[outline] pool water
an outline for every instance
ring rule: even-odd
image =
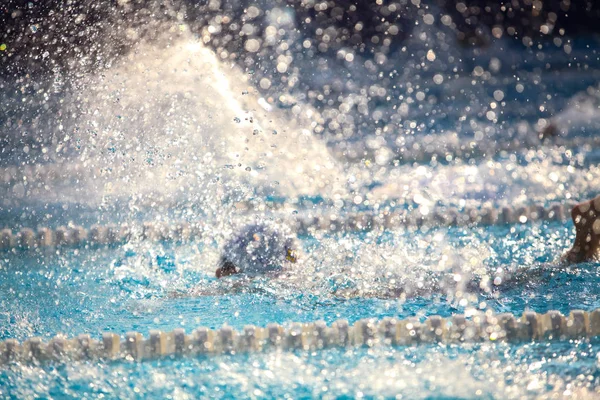
[[[170,330],[181,327],[190,332],[201,325],[215,329],[227,324],[238,330],[249,324],[259,326],[276,323],[348,320],[351,324],[362,318],[448,316],[480,309],[519,315],[526,310],[545,311],[555,309],[567,314],[572,309],[591,310],[600,306],[596,294],[600,279],[595,262],[563,269],[554,261],[573,238],[571,223],[550,222],[485,228],[435,228],[417,232],[403,230],[366,234],[345,234],[325,238],[302,237],[304,260],[299,266],[313,273],[302,281],[274,282],[259,278],[234,287],[230,281],[216,281],[210,258],[219,252],[217,247],[197,242],[178,244],[164,242],[91,249],[82,248],[64,249],[59,254],[3,253],[0,275],[0,339],[40,336],[48,339],[60,332],[72,337],[85,332],[95,337],[106,330],[122,335],[129,331]],[[594,389],[600,383],[597,354],[600,349],[596,340],[519,343],[486,343],[457,345],[425,344],[421,346],[330,349],[315,351],[267,351],[263,354],[241,354],[135,362],[72,362],[44,365],[12,365],[0,370],[1,395],[11,397],[100,397],[159,397],[192,398],[200,396],[229,397],[326,397],[393,396],[400,394],[406,398],[509,398]],[[385,294],[409,283],[390,278],[390,272],[428,283],[423,290],[400,299]],[[455,287],[440,284],[448,274],[458,274],[474,282],[460,298]],[[483,278],[496,276],[513,277],[489,290],[476,290]],[[322,262],[349,249],[354,257],[345,257],[339,264]],[[456,265],[436,266],[440,253],[454,258]],[[370,246],[389,259],[389,265],[373,261]],[[484,270],[471,273],[461,263],[484,264]],[[386,279],[377,279],[384,265],[388,265]],[[344,282],[331,278],[343,274],[348,278]],[[393,254],[397,247],[405,250],[405,254]],[[338,243],[337,249],[326,241]],[[401,266],[409,263],[409,272]]]

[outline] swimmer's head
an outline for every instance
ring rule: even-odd
[[[223,248],[219,266],[215,273],[217,278],[238,274],[258,275],[268,273],[278,273],[287,265],[297,263],[299,255],[299,247],[295,238],[287,227],[269,222],[262,222],[247,225],[240,229],[228,240]]]
[[[223,260],[220,265],[217,269],[215,274],[217,278],[225,277],[228,276],[233,275],[238,273],[234,264],[226,260]]]

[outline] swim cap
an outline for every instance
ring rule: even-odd
[[[225,244],[222,251],[220,266],[234,265],[237,273],[252,274],[259,274],[280,271],[285,263],[296,263],[298,247],[297,243],[289,228],[283,225],[270,222],[260,222],[247,225],[238,230]]]

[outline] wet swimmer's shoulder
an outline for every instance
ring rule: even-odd
[[[568,264],[597,260],[600,252],[600,195],[594,198],[576,205],[571,212],[571,216],[575,227],[576,235],[572,248],[563,256],[563,260]]]
[[[237,230],[225,243],[223,247],[219,264],[215,274],[219,278],[237,274],[254,275],[275,274],[296,263],[299,255],[299,247],[295,237],[287,226],[269,222],[261,222],[246,225]]]

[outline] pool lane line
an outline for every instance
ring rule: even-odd
[[[392,230],[397,228],[446,227],[456,226],[463,227],[521,224],[538,221],[565,221],[574,204],[553,204],[546,208],[541,206],[521,207],[517,208],[505,207],[498,209],[491,206],[480,208],[465,208],[461,210],[451,207],[440,207],[429,209],[424,213],[424,209],[386,211],[378,213],[371,211],[358,212],[342,215],[333,213],[295,216],[290,222],[298,234],[349,232]],[[0,229],[0,251],[21,250],[30,250],[82,246],[86,245],[97,246],[121,244],[133,240],[186,242],[203,236],[206,226],[204,222],[181,222],[169,224],[158,222],[146,222],[137,226],[121,225],[95,225],[88,229],[81,226],[61,226],[56,228],[40,227],[35,231],[30,228],[22,228],[16,233],[10,228]]]
[[[310,351],[328,348],[339,348],[385,346],[407,346],[432,343],[451,344],[490,342],[546,342],[552,340],[586,340],[600,336],[600,308],[589,312],[573,309],[567,317],[556,311],[548,311],[544,315],[528,310],[520,317],[507,313],[480,312],[469,316],[456,315],[446,318],[434,315],[427,318],[422,322],[417,318],[397,319],[392,318],[359,320],[351,326],[346,320],[339,320],[328,326],[322,321],[303,323],[291,323],[284,326],[272,323],[263,328],[249,325],[238,331],[227,325],[215,330],[200,327],[188,335],[180,327],[168,333],[151,329],[147,338],[138,332],[128,332],[123,337],[114,333],[103,333],[99,340],[84,333],[71,339],[61,334],[47,341],[36,336],[21,343],[11,338],[0,343],[0,365],[24,362],[58,362],[84,360],[143,360],[169,357],[194,356],[256,352],[274,350],[299,350]]]

